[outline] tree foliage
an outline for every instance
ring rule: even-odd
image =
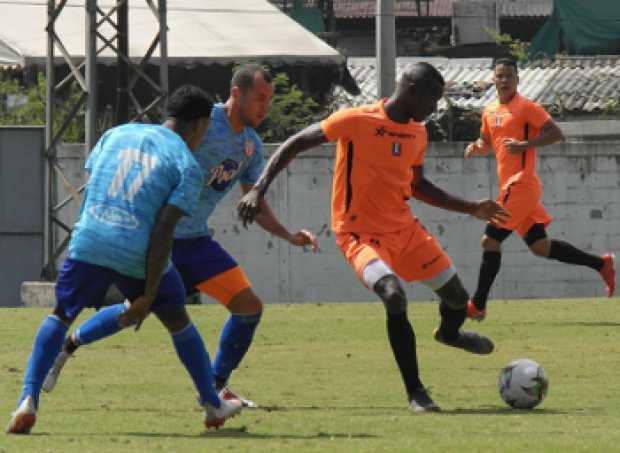
[[[320,106],[310,97],[305,96],[303,92],[295,85],[291,85],[288,76],[284,73],[279,73],[273,78],[274,90],[274,94],[270,110],[268,116],[258,130],[261,137],[265,142],[280,142],[285,140],[290,136],[314,122],[316,116],[320,110]]]

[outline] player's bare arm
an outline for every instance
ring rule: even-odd
[[[510,138],[504,140],[504,144],[507,150],[511,153],[520,153],[532,147],[540,147],[563,141],[564,137],[562,132],[558,125],[553,120],[549,120],[542,127],[538,136],[528,140],[518,140]]]
[[[423,166],[417,166],[412,168],[414,175],[412,183],[412,193],[415,198],[428,204],[448,210],[472,215],[480,220],[500,223],[509,217],[508,213],[500,206],[492,200],[488,199],[477,201],[468,201],[452,195],[438,187],[424,177]]]
[[[159,213],[157,221],[152,231],[149,243],[146,260],[146,273],[144,294],[132,302],[131,306],[126,312],[122,314],[119,320],[120,324],[125,327],[136,324],[136,330],[138,330],[143,320],[148,314],[156,296],[159,286],[161,277],[167,265],[171,252],[174,235],[174,229],[178,221],[184,214],[182,210],[172,204],[168,204],[163,207]]]
[[[314,123],[286,140],[276,151],[270,158],[257,182],[251,190],[243,196],[237,206],[239,216],[245,227],[248,223],[252,223],[260,211],[261,205],[260,203],[269,186],[277,174],[283,169],[301,152],[308,150],[328,141],[319,123]]]
[[[259,202],[259,211],[255,218],[256,223],[267,232],[284,240],[298,247],[310,246],[313,252],[318,252],[318,242],[315,235],[311,232],[305,229],[292,233],[284,226],[278,220],[268,204],[262,197]],[[243,194],[247,194],[253,187],[251,184],[241,184]]]
[[[464,155],[466,159],[473,156],[486,156],[492,149],[491,144],[490,146],[491,141],[488,137],[482,136],[476,140],[477,141],[472,142],[466,147]]]

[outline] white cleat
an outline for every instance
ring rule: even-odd
[[[259,408],[259,405],[255,402],[251,400],[245,398],[237,394],[228,387],[226,386],[221,389],[219,393],[219,397],[223,400],[237,400],[241,402],[244,408]]]
[[[44,381],[42,385],[42,390],[48,393],[52,392],[57,383],[60,373],[67,361],[72,355],[66,352],[67,351],[62,350],[57,356]]]
[[[6,433],[11,434],[29,434],[36,421],[36,410],[32,396],[27,396],[13,413],[10,421],[6,428]]]
[[[216,428],[223,426],[226,420],[235,416],[240,413],[243,408],[241,401],[237,400],[225,400],[220,398],[221,404],[219,408],[216,408],[209,404],[205,404],[205,418],[204,422],[207,429]]]

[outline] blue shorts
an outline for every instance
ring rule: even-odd
[[[202,236],[202,237],[183,239],[175,239],[173,243],[172,252],[172,262],[179,272],[183,281],[188,295],[198,292],[196,286],[214,277],[238,266],[237,262],[214,240],[209,236]]]
[[[56,307],[61,309],[67,318],[74,320],[84,308],[89,307],[102,307],[107,290],[114,283],[124,296],[131,301],[143,294],[145,281],[141,279],[132,278],[119,273],[112,269],[73,259],[67,258],[64,263],[58,277],[56,285]],[[168,304],[183,305],[185,301],[185,290],[180,275],[172,265],[162,276],[158,292],[153,306],[160,304]]]

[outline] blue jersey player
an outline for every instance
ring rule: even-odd
[[[192,212],[198,202],[203,182],[202,171],[192,152],[202,140],[208,127],[213,104],[208,96],[196,87],[186,86],[176,91],[169,100],[168,118],[163,125],[129,124],[113,128],[103,135],[92,151],[85,167],[90,176],[78,221],[72,234],[67,257],[60,272],[56,287],[56,304],[52,314],[45,319],[37,332],[24,377],[23,388],[17,407],[7,427],[7,433],[28,434],[35,423],[42,383],[62,347],[67,328],[85,307],[100,306],[110,285],[115,284],[130,302],[101,310],[83,325],[79,332],[80,341],[88,343],[111,335],[124,327],[136,324],[136,329],[151,310],[169,331],[179,357],[191,376],[206,410],[205,425],[217,427],[242,409],[240,401],[222,401],[215,390],[210,360],[202,339],[185,310],[185,291],[182,280],[170,260],[175,226],[181,217]]]
[[[253,402],[238,396],[228,388],[227,382],[233,370],[237,368],[249,348],[262,313],[262,303],[254,292],[248,279],[239,265],[209,234],[208,219],[218,203],[238,181],[244,193],[250,190],[264,167],[263,146],[255,130],[266,117],[273,92],[270,74],[259,65],[245,64],[234,72],[231,82],[231,94],[226,103],[214,105],[207,135],[196,152],[196,157],[202,168],[205,180],[198,207],[192,214],[180,220],[176,228],[172,254],[172,260],[182,278],[189,295],[198,291],[208,295],[224,305],[232,313],[221,331],[220,344],[213,367],[217,389],[223,399],[242,400],[245,406],[256,406]],[[292,234],[280,224],[264,202],[257,222],[267,231],[297,246],[311,246],[315,251],[318,243],[312,234],[304,230]],[[44,390],[51,391],[55,385],[61,369],[78,346],[85,343],[81,326],[68,339],[50,371],[43,385]]]

